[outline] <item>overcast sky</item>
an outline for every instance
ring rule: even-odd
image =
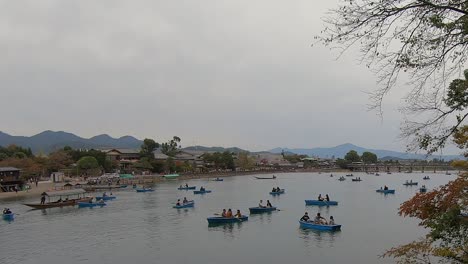
[[[337,0],[274,1],[270,0],[228,1],[217,0],[193,1],[118,1],[16,0],[0,2],[0,85],[2,110],[0,130],[10,134],[30,136],[45,130],[62,130],[86,137],[104,133],[116,137],[132,135],[138,138],[150,137],[162,142],[176,135],[181,137],[184,145],[237,146],[251,150],[262,150],[277,147],[327,147],[349,142],[365,147],[398,150],[404,150],[405,143],[398,139],[401,116],[397,109],[401,106],[404,89],[393,91],[385,100],[383,121],[373,112],[367,112],[368,97],[365,93],[376,88],[376,78],[365,65],[358,65],[359,54],[353,50],[336,61],[337,52],[320,46],[310,46],[324,25],[321,19],[330,8],[336,6]]]

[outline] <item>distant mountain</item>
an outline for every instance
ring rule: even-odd
[[[184,150],[189,151],[208,152],[222,152],[227,151],[235,153],[246,152],[250,152],[246,150],[245,150],[235,147],[226,148],[222,147],[214,147],[196,146],[191,146],[181,149]]]
[[[423,160],[435,158],[447,160],[459,159],[463,159],[463,157],[457,155],[427,156],[423,154],[417,154],[400,152],[394,151],[373,149],[369,149],[361,147],[348,143],[334,147],[326,148],[317,148],[305,149],[299,148],[295,149],[283,148],[276,148],[269,151],[273,153],[290,152],[298,154],[302,154],[312,156],[316,156],[322,158],[342,158],[351,150],[356,150],[360,156],[363,152],[368,151],[376,154],[378,158],[391,157],[394,159],[418,159]]]
[[[119,148],[140,148],[142,141],[130,136],[126,136],[119,138],[113,138],[105,134],[96,136],[88,139],[80,137],[71,133],[60,131],[53,131],[47,130],[31,137],[17,136],[12,136],[0,131],[0,146],[7,146],[13,144],[32,149],[33,153],[43,152],[46,153],[62,148],[65,146],[69,146],[73,148],[106,148],[110,147]]]

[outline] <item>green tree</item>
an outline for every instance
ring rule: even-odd
[[[145,138],[141,147],[140,154],[141,157],[145,157],[151,160],[152,159],[154,159],[154,155],[153,153],[160,145],[152,139]]]
[[[80,158],[77,163],[78,168],[85,171],[88,174],[89,171],[95,169],[99,168],[99,164],[95,157],[89,156],[85,156],[81,158]]]
[[[249,157],[248,153],[244,152],[242,152],[238,154],[237,160],[236,162],[238,167],[243,170],[249,170],[255,167],[255,160],[251,157]]]
[[[361,161],[361,159],[357,152],[355,150],[351,150],[345,155],[344,159],[348,162],[350,163],[353,162],[357,162]]]
[[[336,165],[341,168],[343,169],[347,169],[350,162],[346,161],[348,160],[338,158],[336,161]]]
[[[173,157],[179,152],[178,148],[178,144],[182,141],[181,140],[179,137],[175,136],[171,140],[161,145],[161,152],[168,156]]]
[[[364,163],[370,164],[377,163],[377,155],[371,152],[366,152],[368,151],[364,152],[363,153],[361,157],[361,158]]]

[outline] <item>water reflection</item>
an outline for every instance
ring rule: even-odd
[[[328,231],[308,229],[298,228],[299,236],[300,238],[304,240],[304,242],[307,247],[312,246],[319,247],[317,248],[329,247],[333,247],[334,245],[335,239],[340,237],[341,233],[341,231],[340,230],[336,231]]]
[[[250,214],[250,216],[251,220],[256,221],[258,221],[263,224],[267,223],[271,223],[272,218],[272,214],[275,212],[264,212],[266,213],[254,214]]]
[[[214,223],[216,224],[209,223],[208,226],[208,230],[211,231],[222,231],[224,234],[225,238],[231,238],[231,239],[235,237],[234,232],[235,230],[237,234],[238,230],[239,231],[242,225],[242,222],[239,222],[235,223],[218,223],[220,224]]]

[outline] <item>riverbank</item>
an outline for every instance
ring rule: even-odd
[[[40,197],[40,194],[44,192],[49,191],[54,189],[55,184],[49,181],[41,181],[43,182],[39,182],[37,186],[35,184],[31,184],[31,188],[27,190],[23,191],[13,192],[1,192],[0,195],[0,200],[13,200],[21,198],[38,197]]]

